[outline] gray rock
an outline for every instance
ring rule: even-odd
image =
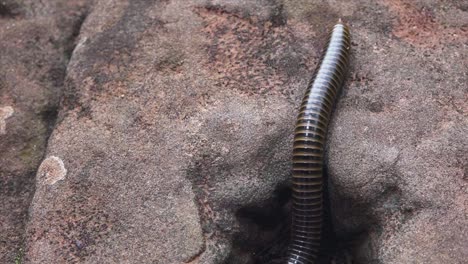
[[[26,238],[25,263],[276,263],[287,244],[288,206],[292,136],[297,108],[319,55],[328,30],[340,18],[350,25],[353,36],[351,71],[331,124],[327,159],[329,179],[331,217],[337,242],[330,238],[328,257],[350,254],[359,263],[461,263],[467,258],[466,209],[467,96],[466,11],[463,5],[444,1],[363,0],[351,2],[194,0],[148,1],[103,0],[92,3],[80,31],[63,81],[58,81],[61,99],[57,122],[50,138],[42,165],[36,160],[36,190],[31,205]],[[7,133],[19,134],[10,123],[20,111],[17,106],[1,102],[0,123]],[[20,6],[9,9],[9,13],[58,15],[53,7],[31,3],[24,9]],[[44,31],[62,35],[65,29],[52,27]],[[43,147],[36,155],[42,157],[46,136],[42,136]]]
[[[354,55],[352,75],[344,96],[337,107],[331,130],[329,149],[329,163],[332,201],[335,221],[339,236],[359,236],[356,252],[359,263],[463,263],[468,259],[467,244],[467,187],[466,177],[468,140],[466,136],[468,131],[467,106],[466,44],[468,39],[466,19],[463,27],[443,19],[451,14],[467,12],[445,2],[441,10],[439,1],[383,1],[384,6],[370,5],[366,11],[357,9],[350,19],[354,34]],[[379,10],[372,23],[359,17],[371,18],[368,12],[373,9]]]
[[[25,224],[29,205],[34,191],[34,177],[44,154],[47,140],[55,121],[69,52],[73,45],[74,31],[79,22],[82,11],[83,1],[69,1],[65,4],[58,1],[48,1],[39,8],[37,1],[7,1],[0,1],[0,263],[11,263],[21,260],[24,249],[23,245]]]

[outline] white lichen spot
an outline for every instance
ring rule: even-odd
[[[14,111],[14,109],[10,106],[6,106],[4,107],[0,107],[0,135],[2,135],[6,134],[6,119],[7,119],[13,115]]]
[[[45,159],[41,164],[38,170],[38,172],[37,176],[39,180],[39,181],[43,182],[48,185],[52,185],[59,181],[64,179],[67,173],[67,171],[65,168],[63,161],[59,158],[55,156],[50,156]]]

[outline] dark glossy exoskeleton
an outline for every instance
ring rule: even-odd
[[[324,150],[328,125],[334,105],[344,81],[348,63],[350,50],[350,36],[349,29],[344,24],[340,23],[334,26],[320,61],[306,92],[300,108],[295,130],[293,150],[293,171],[292,175],[293,203],[292,235],[287,258],[287,264],[311,264],[316,260],[320,245],[322,228],[323,202],[323,185],[324,181],[323,168]]]

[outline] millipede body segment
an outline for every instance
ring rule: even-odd
[[[343,84],[348,63],[350,50],[350,36],[349,29],[344,24],[338,23],[333,29],[330,35],[319,64],[307,89],[300,108],[295,130],[293,150],[293,166],[292,179],[293,199],[292,212],[293,216],[291,242],[288,249],[287,264],[306,264],[315,263],[320,247],[322,227],[323,203],[323,186],[324,180],[323,171],[325,143],[328,125],[335,102]]]

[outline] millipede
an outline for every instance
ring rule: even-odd
[[[347,70],[350,50],[350,33],[347,26],[340,22],[332,30],[318,65],[308,86],[300,107],[295,129],[293,149],[292,184],[292,215],[291,238],[287,253],[287,264],[308,264],[315,263],[319,254],[323,222],[323,200],[324,176],[323,172],[325,147],[327,130],[331,114],[344,81]]]

